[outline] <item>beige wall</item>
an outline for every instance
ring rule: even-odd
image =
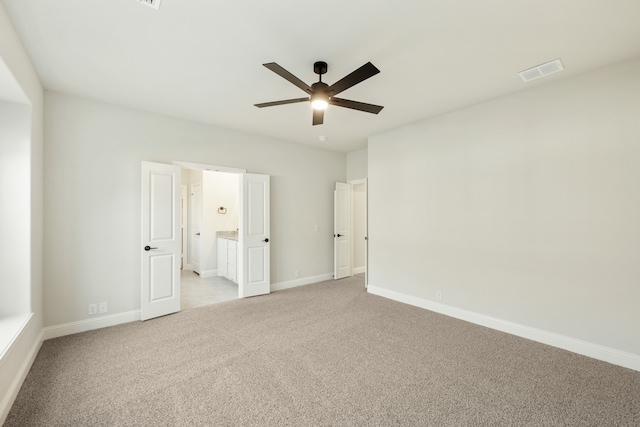
[[[640,219],[640,124],[640,58],[517,93],[369,138],[368,152],[369,198],[369,284],[425,300],[435,300],[437,290],[442,292],[443,304],[630,353],[640,356],[640,285]]]
[[[217,231],[232,231],[238,229],[239,213],[239,196],[240,178],[239,174],[208,171],[203,171],[203,219],[202,242],[203,246],[202,271],[209,271],[212,275],[217,269],[217,259],[218,255],[217,246]],[[223,205],[227,210],[227,214],[219,214],[217,209]]]
[[[88,319],[87,306],[90,302],[105,301],[109,302],[109,314],[124,313],[140,308],[140,164],[142,160],[169,163],[175,160],[234,167],[271,176],[271,284],[295,280],[295,270],[299,270],[301,278],[330,274],[333,268],[332,253],[333,193],[334,181],[345,181],[346,163],[345,154],[270,139],[124,108],[53,92],[46,92],[45,101],[46,159],[45,201],[47,205],[45,221],[45,250],[47,254],[44,266],[46,281],[45,326]]]
[[[31,205],[30,178],[31,167],[30,150],[31,106],[27,105],[0,101],[0,237],[0,298],[0,318],[31,312],[30,289],[31,245],[29,239],[24,237],[31,235],[31,219],[29,214]]]
[[[347,181],[362,179],[367,177],[367,148],[364,149],[348,153],[347,154]]]

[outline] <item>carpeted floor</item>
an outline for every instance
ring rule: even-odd
[[[51,426],[640,426],[640,373],[368,294],[360,277],[309,285],[263,296],[196,308],[146,322],[137,322],[45,341],[7,419],[4,427]]]

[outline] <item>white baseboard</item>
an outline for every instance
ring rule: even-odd
[[[274,283],[271,284],[271,291],[277,291],[310,284],[328,280],[331,280],[333,277],[333,273],[327,273],[320,275],[314,276],[295,279],[290,281]]]
[[[630,353],[546,331],[518,324],[500,319],[442,304],[374,286],[370,284],[367,289],[369,293],[418,307],[459,319],[490,328],[552,346],[634,370],[640,371],[640,355]]]
[[[202,270],[200,273],[200,277],[202,278],[206,278],[211,277],[218,276],[218,270]]]
[[[130,322],[141,320],[140,310],[134,310],[132,311],[97,317],[85,320],[67,323],[59,325],[50,326],[43,329],[43,338],[44,340],[87,331]]]
[[[35,341],[32,345],[26,357],[20,366],[13,379],[5,395],[0,403],[0,425],[3,425],[23,383],[34,361],[43,341],[43,333],[41,331]]]
[[[358,274],[365,273],[366,269],[366,267],[364,266],[360,267],[356,267],[352,268],[352,273],[353,275]]]

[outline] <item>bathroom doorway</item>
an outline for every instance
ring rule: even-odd
[[[183,202],[183,220],[186,224],[183,235],[185,239],[183,259],[185,260],[181,274],[181,310],[239,298],[237,278],[237,263],[239,211],[240,174],[236,173],[213,171],[182,167],[181,182],[188,190]],[[228,256],[234,251],[233,256]]]

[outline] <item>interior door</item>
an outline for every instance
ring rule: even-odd
[[[365,287],[368,287],[369,270],[368,249],[368,178],[365,178],[365,237]]]
[[[334,194],[334,276],[335,280],[351,276],[351,193],[351,184],[336,182]]]
[[[266,294],[270,293],[270,179],[269,175],[250,174],[244,173],[240,181],[240,196],[239,241],[240,247],[238,265],[239,297],[247,297]]]
[[[186,185],[180,185],[181,193],[180,203],[181,205],[180,234],[181,242],[181,257],[180,268],[185,269],[187,262],[187,240],[188,242],[187,233],[187,195],[188,191]]]
[[[180,255],[181,249],[180,226],[180,167],[172,165],[147,162],[142,161],[142,215],[141,226],[142,230],[141,255],[141,319],[145,320],[180,311]]]
[[[202,188],[201,184],[194,184],[192,187],[192,243],[192,270],[200,275],[201,240],[202,207]]]

